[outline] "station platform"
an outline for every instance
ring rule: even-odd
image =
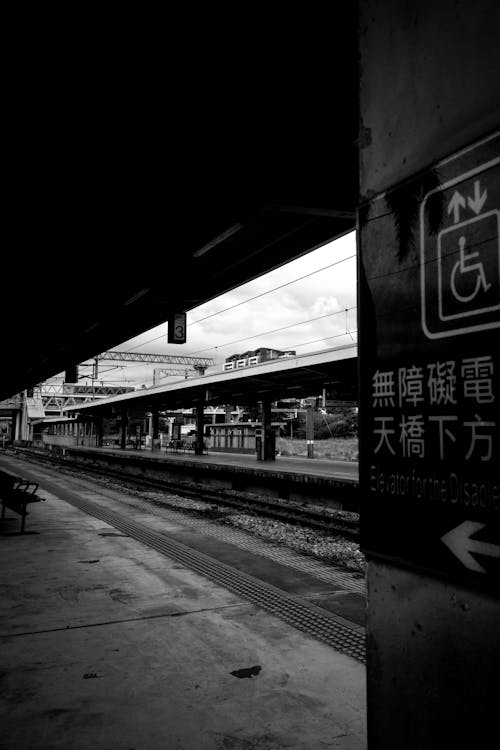
[[[274,461],[258,461],[255,454],[245,454],[241,453],[217,451],[205,453],[200,456],[195,456],[193,452],[168,452],[164,449],[153,451],[144,448],[140,450],[129,449],[125,451],[105,447],[99,450],[145,456],[168,461],[180,459],[186,461],[192,459],[214,465],[218,464],[276,473],[321,476],[356,481],[358,480],[358,463],[333,459],[308,458],[296,456],[284,456],[278,455]]]
[[[33,748],[92,750],[200,750],[248,748],[318,750],[325,747],[358,750],[366,748],[365,668],[355,646],[340,650],[326,642],[328,627],[338,626],[355,645],[363,629],[354,613],[334,614],[316,603],[350,593],[308,572],[290,568],[290,562],[262,557],[255,548],[236,547],[235,539],[218,540],[179,514],[139,509],[130,498],[83,479],[66,477],[53,468],[39,467],[12,456],[0,456],[0,467],[40,482],[39,494],[47,501],[32,506],[25,535],[19,535],[19,520],[13,513],[0,523],[1,640],[2,656],[0,699],[2,706],[1,750]],[[301,624],[306,607],[316,622],[309,634]],[[298,614],[296,622],[281,606],[286,599]]]
[[[197,456],[192,452],[175,452],[127,449],[123,450],[113,447],[99,447],[73,446],[63,449],[67,458],[79,462],[88,462],[112,465],[117,464],[133,471],[137,469],[150,473],[181,475],[191,481],[205,483],[210,486],[245,491],[255,491],[299,501],[315,499],[345,510],[357,511],[359,507],[358,492],[358,463],[331,459],[311,459],[299,457],[279,456],[273,461],[258,461],[254,454],[245,454],[215,452]]]

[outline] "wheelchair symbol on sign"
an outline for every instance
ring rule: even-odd
[[[459,239],[460,255],[458,260],[452,269],[450,283],[452,293],[456,300],[462,303],[467,303],[475,298],[481,289],[485,292],[490,289],[491,283],[487,282],[483,264],[481,261],[474,262],[479,255],[478,251],[466,252],[465,248],[466,242],[466,238],[462,235]],[[457,273],[462,281],[465,279],[467,289],[470,288],[470,283],[475,284],[473,290],[467,294],[461,294],[457,287]],[[471,275],[475,274],[475,282]]]

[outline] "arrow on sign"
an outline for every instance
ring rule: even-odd
[[[472,539],[470,537],[486,526],[481,522],[465,521],[441,537],[441,540],[460,561],[465,567],[476,572],[483,573],[487,572],[475,559],[470,553],[473,552],[492,557],[500,557],[500,546]]]
[[[465,198],[457,191],[455,191],[448,205],[448,214],[454,213],[454,223],[458,223],[460,219],[460,207],[465,208],[466,204]]]
[[[479,180],[474,182],[474,198],[468,197],[468,203],[469,207],[473,210],[476,215],[479,214],[483,207],[488,195],[486,188],[481,195],[481,189]]]

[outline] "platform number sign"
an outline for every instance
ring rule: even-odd
[[[175,313],[168,318],[168,343],[181,344],[186,342],[186,313]]]
[[[432,574],[500,592],[500,133],[496,133],[441,162],[411,183],[373,200],[360,225],[362,283],[360,298],[361,445],[360,459],[362,546],[367,555],[379,556]]]

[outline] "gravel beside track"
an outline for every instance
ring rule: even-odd
[[[364,591],[365,560],[357,542],[327,530],[315,529],[295,521],[291,523],[261,515],[259,505],[248,512],[248,497],[244,498],[243,509],[236,504],[236,500],[231,505],[225,504],[225,498],[214,500],[213,495],[208,499],[201,499],[200,488],[195,488],[195,497],[186,497],[187,488],[182,486],[182,494],[178,494],[170,489],[150,488],[144,479],[126,475],[110,477],[101,472],[95,472],[87,467],[71,466],[62,461],[24,450],[17,453],[23,458],[36,463],[57,465],[58,470],[83,479],[87,479],[104,487],[126,493],[131,498],[125,502],[131,508],[171,518],[200,531],[299,570],[307,572],[327,581],[340,584],[351,591]],[[339,512],[351,522],[355,521],[356,514]]]

